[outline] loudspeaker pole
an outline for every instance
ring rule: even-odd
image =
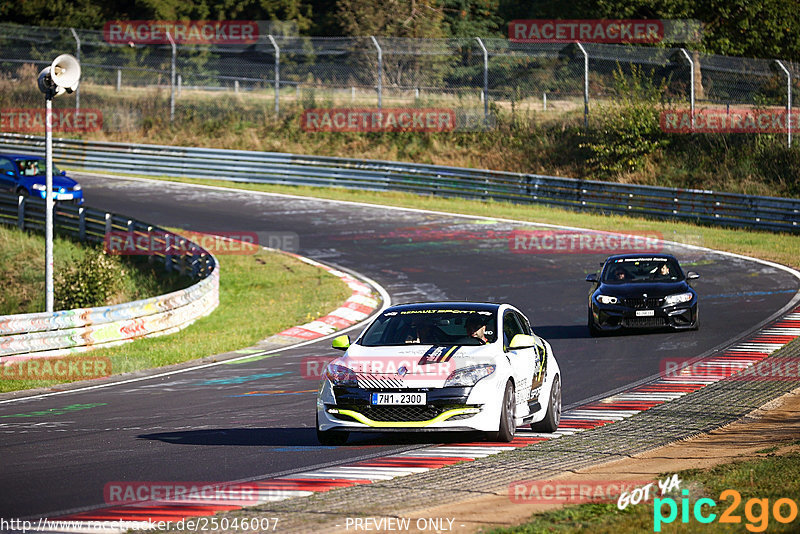
[[[46,311],[53,314],[54,308],[54,288],[53,275],[54,271],[53,248],[53,213],[54,209],[53,188],[53,178],[52,167],[53,163],[52,148],[52,92],[48,91],[46,95],[46,113],[45,117],[46,133],[46,226],[45,230],[46,244],[46,263],[45,267],[46,287]]]

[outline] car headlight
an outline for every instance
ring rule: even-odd
[[[73,191],[78,191],[82,190],[82,186],[80,184],[76,184],[73,188]]]
[[[446,387],[453,386],[457,387],[474,386],[480,380],[494,373],[496,365],[483,364],[470,367],[459,369],[451,373],[444,385]]]
[[[598,302],[599,302],[603,304],[617,304],[618,302],[618,298],[614,296],[600,295],[599,294],[596,298]]]
[[[678,294],[670,295],[665,298],[664,303],[667,306],[688,302],[692,300],[693,294],[689,292]]]
[[[336,364],[329,364],[326,369],[325,374],[326,378],[334,385],[343,386],[357,386],[357,378],[355,373],[350,368]]]
[[[33,184],[32,187],[35,190],[41,191],[45,191],[46,189],[46,185],[44,184]]]

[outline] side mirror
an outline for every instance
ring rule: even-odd
[[[697,279],[701,276],[699,274],[693,271],[688,271],[686,276],[687,280],[692,280]]]
[[[348,349],[351,343],[350,339],[348,335],[344,335],[336,337],[332,341],[332,348],[339,350],[343,350],[343,351]]]
[[[589,282],[597,282],[597,273],[593,273],[586,276],[586,281]]]
[[[62,170],[59,173],[60,176],[64,176],[66,175],[66,171]]]
[[[509,349],[521,349],[534,347],[538,344],[535,336],[528,335],[522,334],[516,334],[512,339],[509,345]]]

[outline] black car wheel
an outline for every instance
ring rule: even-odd
[[[592,312],[590,307],[588,314],[588,318],[587,322],[590,334],[593,337],[597,337],[602,335],[602,330],[598,329],[594,321]]]
[[[562,399],[560,381],[560,377],[556,374],[551,390],[549,404],[545,418],[541,421],[530,425],[532,430],[537,432],[552,433],[556,431],[560,422],[562,406]]]
[[[341,430],[331,430],[323,431],[319,429],[318,417],[317,416],[316,428],[317,438],[321,445],[334,446],[344,445],[347,441],[349,437],[349,431]]]
[[[28,190],[21,186],[17,188],[16,193],[19,197],[20,196],[26,197],[29,196]]]
[[[511,442],[514,438],[516,429],[515,420],[515,397],[514,388],[512,382],[508,381],[506,385],[502,405],[499,430],[491,435],[493,440],[499,442]]]

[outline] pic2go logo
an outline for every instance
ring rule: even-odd
[[[671,524],[676,520],[680,509],[681,522],[687,524],[690,520],[690,508],[695,520],[703,524],[713,523],[717,517],[716,513],[711,512],[711,508],[715,508],[718,504],[711,498],[700,498],[691,505],[688,496],[690,491],[683,489],[680,507],[673,497],[655,498],[653,512],[654,532],[661,532],[663,524]],[[771,514],[777,522],[784,524],[792,523],[798,516],[798,504],[788,498],[777,499],[770,509],[770,501],[766,498],[749,498],[744,505],[744,514],[747,521],[745,528],[751,532],[763,532],[768,528]],[[742,501],[741,494],[735,490],[729,489],[720,492],[719,501],[725,501],[731,498],[731,503],[719,517],[718,523],[741,524],[743,519],[736,512]],[[668,511],[666,517],[665,507]]]

